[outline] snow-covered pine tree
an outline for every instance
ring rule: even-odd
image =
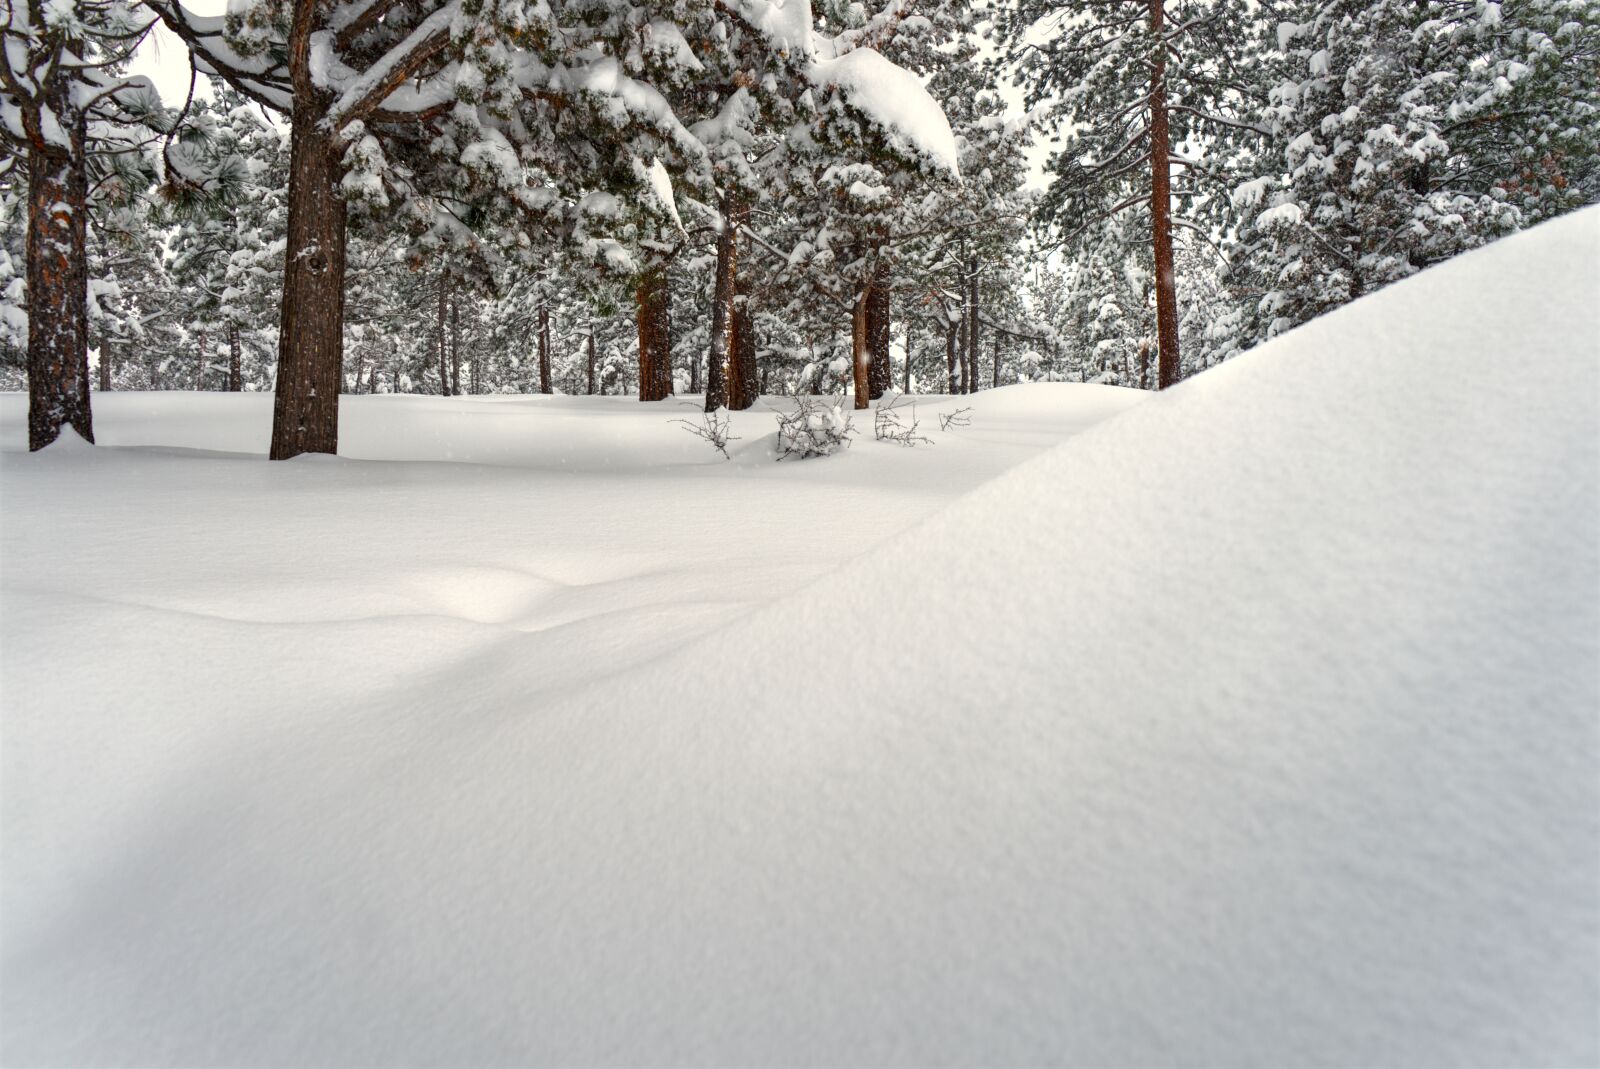
[[[1085,6],[1050,0],[1005,0],[998,8],[997,27],[1006,44],[1008,66],[1024,89],[1028,107],[1041,109],[1059,126],[1061,146],[1050,162],[1051,184],[1042,204],[1044,216],[1068,246],[1106,219],[1132,211],[1146,218],[1157,316],[1158,387],[1171,386],[1180,376],[1179,314],[1173,241],[1173,227],[1210,228],[1187,214],[1192,205],[1214,198],[1219,166],[1231,155],[1222,147],[1240,135],[1259,135],[1241,114],[1249,105],[1248,89],[1234,77],[1247,27],[1261,16],[1239,0],[1108,0]],[[1180,168],[1183,181],[1174,187],[1172,168]]]
[[[168,127],[168,117],[147,78],[124,76],[125,62],[147,31],[149,25],[123,0],[10,0],[0,34],[0,140],[12,162],[24,165],[28,178],[26,278],[30,450],[50,445],[69,424],[84,440],[93,441],[88,358],[89,306],[88,231],[91,195],[115,200],[154,178],[148,157],[150,132]]]
[[[1241,344],[1252,344],[1437,262],[1596,195],[1598,9],[1592,0],[1455,3],[1451,0],[1302,0],[1275,6],[1278,22],[1261,28],[1255,49],[1268,95],[1257,121],[1272,133],[1253,172],[1233,193],[1242,248],[1234,257],[1234,288],[1250,296]]]

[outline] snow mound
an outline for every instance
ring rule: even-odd
[[[1600,876],[1600,370],[1595,210],[1428,270],[1086,431],[785,600],[605,682],[605,637],[556,650],[509,631],[455,667],[433,659],[390,679],[354,671],[314,702],[257,697],[346,633],[255,621],[217,661],[213,615],[182,611],[152,640],[185,651],[186,709],[134,694],[136,717],[97,707],[42,717],[40,696],[6,692],[35,713],[7,723],[5,1027],[8,1062],[65,1064],[670,1064],[1499,1065],[1596,1063]],[[41,656],[58,611],[85,652],[72,686],[106,687],[99,643],[149,625],[134,605],[107,601],[95,633],[63,606],[36,602],[8,657]],[[494,575],[442,573],[414,601],[467,594],[473,616],[503,621],[563,588],[603,590],[608,575],[529,577],[501,598]],[[377,653],[401,657],[462,640],[427,616],[393,620]],[[829,513],[773,505],[742,531],[825,523]],[[437,511],[494,529],[476,483]],[[804,479],[852,469],[833,461],[761,467]],[[710,537],[731,514],[712,497],[698,521]],[[53,872],[72,873],[71,892],[40,897]],[[259,464],[262,485],[307,473]],[[384,494],[418,474],[396,464]],[[486,472],[516,490],[521,472]],[[685,607],[663,594],[664,621]]]
[[[609,847],[595,874],[606,887],[641,872],[659,875],[630,956],[634,1052],[691,1060],[1009,1064],[1594,1064],[1600,1057],[1600,501],[1600,210],[1590,210],[1420,274],[1113,419],[972,494],[926,525],[677,661],[583,700],[587,708],[630,710],[590,760],[609,770],[568,804]],[[738,670],[786,648],[820,657],[819,671]],[[714,1036],[682,1025],[714,1012]]]

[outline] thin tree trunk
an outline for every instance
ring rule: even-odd
[[[208,355],[209,335],[205,329],[200,329],[197,338],[198,361],[195,384],[195,389],[200,392],[205,390],[205,378],[208,365]]]
[[[594,325],[591,319],[586,345],[587,349],[587,360],[586,393],[593,396],[596,392],[596,350]]]
[[[998,388],[1000,384],[1000,373],[1001,361],[1000,357],[1001,343],[1001,336],[997,329],[994,335],[992,347],[993,353],[992,388]]]
[[[298,92],[292,120],[288,234],[271,452],[271,459],[285,459],[304,453],[333,453],[337,452],[339,398],[342,375],[346,218],[346,206],[340,190],[342,145],[322,128],[326,108],[309,86],[309,72],[302,73],[308,92]]]
[[[450,396],[447,320],[449,305],[449,276],[442,268],[438,284],[437,301],[437,339],[438,345],[440,392],[442,396]]]
[[[29,395],[29,449],[39,450],[57,440],[64,425],[73,427],[85,441],[94,442],[88,365],[87,268],[86,226],[88,179],[85,158],[86,126],[80,113],[70,107],[64,88],[53,108],[69,136],[70,148],[45,152],[35,145],[29,151],[29,206],[26,259],[29,324],[27,356]]]
[[[1166,389],[1178,381],[1180,368],[1178,320],[1175,287],[1174,255],[1171,229],[1170,142],[1165,80],[1166,54],[1164,47],[1158,46],[1154,58],[1150,91],[1152,184],[1151,207],[1156,284],[1157,321],[1159,346],[1157,388]],[[1163,0],[1149,0],[1150,28],[1153,35],[1160,37],[1164,24]]]
[[[112,340],[108,330],[102,336],[99,351],[99,358],[98,375],[99,381],[98,388],[102,391],[110,391],[112,387],[113,368],[112,363]]]
[[[453,297],[450,309],[451,388],[451,394],[458,397],[461,393],[460,328],[459,305],[459,297]]]
[[[911,325],[908,320],[905,325],[905,359],[903,393],[910,394],[912,390],[912,332]]]
[[[729,409],[745,410],[754,406],[762,391],[756,356],[756,340],[753,317],[750,307],[750,296],[743,291],[736,275],[733,314],[732,356],[730,361],[731,373],[729,384]]]
[[[892,386],[892,371],[890,353],[891,325],[891,301],[887,272],[880,266],[875,275],[867,306],[867,340],[869,352],[869,397],[873,400],[880,399]]]
[[[731,360],[733,349],[735,283],[738,254],[738,212],[731,199],[724,197],[719,204],[720,224],[717,239],[709,345],[708,349],[705,411],[711,412],[728,406],[729,381],[732,374]]]
[[[230,325],[228,331],[230,352],[229,365],[228,392],[242,392],[242,360],[240,331],[237,325]]]
[[[966,349],[966,365],[964,369],[965,392],[969,394],[977,392],[978,386],[978,372],[980,352],[980,319],[978,273],[978,264],[974,261],[969,264],[968,281],[968,333]]]
[[[868,345],[868,307],[872,287],[869,281],[856,299],[852,315],[852,361],[853,369],[854,409],[868,409],[870,397],[870,355]]]
[[[947,312],[945,326],[946,353],[947,363],[947,392],[953,395],[960,393],[957,377],[957,335],[959,328],[957,322],[950,319]]]
[[[548,304],[542,301],[539,307],[539,393],[552,394],[551,369],[551,345],[550,322]]]

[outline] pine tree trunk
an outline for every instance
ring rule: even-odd
[[[967,323],[968,334],[965,349],[965,366],[963,370],[964,391],[969,394],[977,392],[977,376],[979,360],[980,333],[979,324],[980,317],[978,275],[978,264],[974,261],[969,264],[968,276]]]
[[[852,314],[852,350],[854,409],[868,409],[870,397],[870,354],[868,346],[868,307],[870,300],[871,288],[869,283],[857,297]]]
[[[947,314],[945,328],[947,368],[947,392],[952,395],[960,393],[959,384],[957,378],[957,339],[958,327],[957,323],[949,319]]]
[[[998,388],[1000,384],[1000,373],[1001,361],[1000,357],[1001,345],[1001,336],[997,329],[992,343],[993,357],[992,379],[991,388]]]
[[[541,303],[539,309],[539,392],[547,395],[552,393],[551,372],[551,344],[549,311],[547,303]]]
[[[236,325],[230,325],[228,332],[230,352],[229,365],[229,375],[227,388],[229,392],[242,392],[242,362],[240,330]]]
[[[729,381],[732,375],[731,359],[733,348],[735,283],[738,253],[738,231],[737,210],[729,198],[724,198],[719,205],[721,225],[717,237],[709,345],[708,349],[705,411],[712,412],[728,406]]]
[[[205,391],[205,377],[208,365],[208,351],[209,339],[208,332],[202,328],[198,333],[197,339],[198,359],[195,387],[197,391]]]
[[[910,321],[905,323],[905,359],[903,393],[910,394],[912,390],[912,333]]]
[[[759,379],[756,356],[756,340],[749,295],[743,292],[736,274],[733,314],[732,352],[728,407],[733,410],[747,410],[755,404],[762,390]]]
[[[880,399],[892,386],[892,371],[890,355],[891,325],[891,299],[886,272],[880,266],[869,294],[867,308],[867,340],[869,352],[869,397],[873,400]]]
[[[670,304],[665,265],[658,264],[650,267],[640,276],[636,290],[638,337],[639,343],[639,389],[641,401],[660,401],[670,395]]]
[[[101,391],[110,391],[112,387],[113,370],[112,359],[112,341],[109,332],[103,334],[100,345],[98,375],[99,380],[98,387]]]
[[[596,349],[594,325],[591,321],[586,344],[587,348],[587,360],[586,393],[593,396],[596,392]]]
[[[437,295],[437,343],[439,363],[440,394],[445,397],[450,395],[447,322],[449,305],[449,277],[445,271],[441,270]]]
[[[1175,275],[1171,220],[1170,168],[1170,141],[1165,81],[1166,55],[1164,47],[1157,47],[1154,59],[1150,91],[1152,184],[1151,201],[1159,350],[1157,389],[1166,389],[1178,381],[1180,368],[1178,320],[1175,289]],[[1163,31],[1164,19],[1163,0],[1149,0],[1151,34],[1159,36]]]
[[[27,356],[29,396],[29,449],[39,450],[57,440],[64,425],[73,427],[84,440],[93,443],[88,361],[87,270],[86,228],[88,180],[85,156],[86,127],[81,115],[72,110],[64,89],[52,106],[69,138],[71,148],[43,151],[35,144],[29,151],[29,204],[26,257],[29,326]]]
[[[461,392],[461,382],[459,298],[452,298],[450,312],[451,393],[452,396],[459,396]]]
[[[288,237],[270,458],[282,460],[304,453],[333,453],[337,452],[339,397],[342,378],[346,208],[340,188],[342,146],[321,127],[325,108],[319,101],[296,102],[291,129]]]

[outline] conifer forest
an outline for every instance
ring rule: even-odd
[[[1479,1066],[1600,1065],[1600,0],[0,0],[0,1061],[23,1066],[444,1065]]]

